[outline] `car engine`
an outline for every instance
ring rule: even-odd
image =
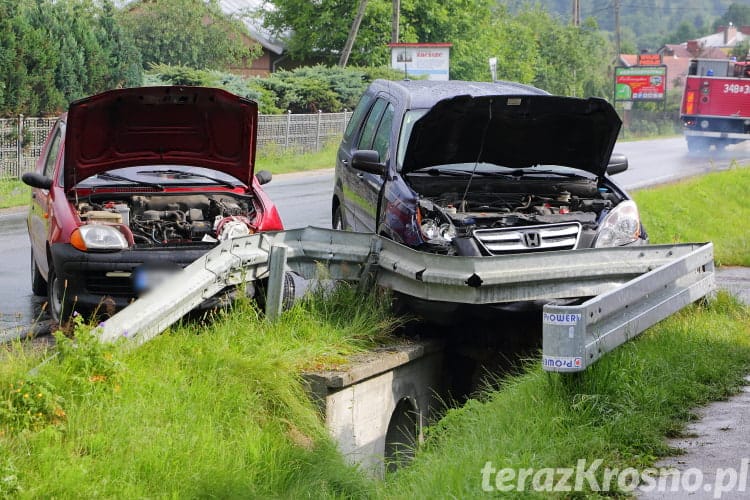
[[[211,244],[222,240],[255,232],[253,221],[255,217],[255,207],[251,198],[224,193],[218,194],[115,195],[108,193],[99,195],[92,195],[85,199],[79,200],[75,205],[79,216],[83,223],[103,223],[120,224],[129,228],[136,248],[160,247],[195,244]]]

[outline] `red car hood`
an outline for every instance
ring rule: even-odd
[[[219,89],[196,87],[163,86],[112,90],[73,102],[68,111],[65,142],[64,189],[69,192],[81,180],[111,169],[131,166],[164,164],[199,166],[214,169],[231,175],[249,186],[252,182],[255,154],[257,119],[257,103]]]

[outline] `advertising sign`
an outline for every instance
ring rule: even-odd
[[[666,88],[667,70],[666,66],[633,66],[629,67],[615,67],[615,101],[664,101],[666,94]]]
[[[449,80],[449,56],[451,43],[398,43],[389,45],[391,49],[391,68],[405,72],[406,77],[427,75],[428,80]]]

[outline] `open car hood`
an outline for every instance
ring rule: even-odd
[[[604,175],[621,126],[621,121],[612,106],[604,100],[596,98],[583,99],[543,95],[497,95],[493,96],[460,96],[439,101],[425,115],[415,122],[407,146],[402,169],[404,173],[431,166],[459,163],[485,162],[513,168],[532,167],[538,165],[560,165],[584,170],[600,176]]]
[[[257,103],[219,89],[196,87],[161,86],[112,90],[73,102],[68,110],[65,141],[64,184],[66,192],[71,190],[78,182],[102,172],[121,167],[168,164],[206,167],[229,174],[249,186],[252,180],[255,155],[257,116]]]

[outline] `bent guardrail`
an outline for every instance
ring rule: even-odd
[[[672,313],[709,292],[714,284],[712,244],[684,244],[578,250],[486,257],[461,257],[437,255],[417,251],[379,236],[309,227],[302,229],[252,235],[225,241],[176,275],[105,322],[100,329],[103,342],[125,337],[138,344],[148,341],[193,309],[228,286],[268,279],[266,314],[271,320],[281,312],[284,274],[289,269],[308,279],[316,278],[323,268],[327,278],[358,282],[365,287],[373,283],[416,298],[466,304],[489,304],[507,302],[595,297],[579,306],[545,305],[544,310],[544,368],[553,371],[579,371],[595,361],[598,357]]]
[[[713,244],[708,243],[703,245],[694,245],[693,251],[681,256],[610,291],[597,296],[579,305],[567,306],[548,304],[543,308],[543,367],[546,371],[575,372],[584,370],[606,353],[643,332],[647,328],[714,290]]]

